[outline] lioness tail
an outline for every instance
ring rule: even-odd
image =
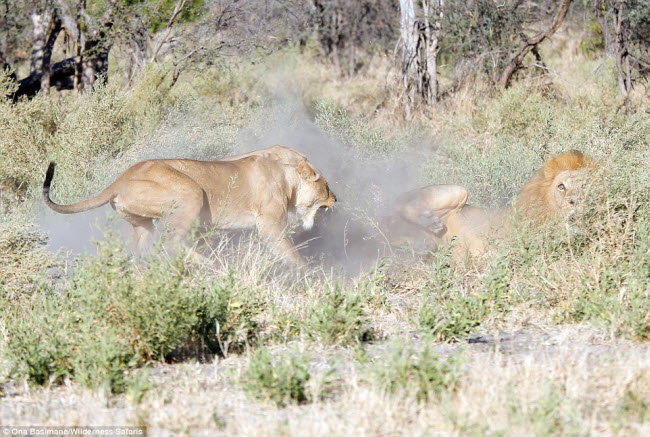
[[[64,214],[71,214],[85,211],[99,207],[109,202],[113,196],[108,189],[104,190],[100,195],[80,202],[69,205],[60,205],[53,202],[50,198],[49,193],[54,174],[56,164],[51,162],[47,170],[45,180],[43,186],[43,197],[46,205],[55,211]]]

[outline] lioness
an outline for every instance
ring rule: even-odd
[[[295,165],[296,166],[300,164],[300,162],[307,160],[306,156],[287,146],[279,145],[275,145],[270,147],[230,157],[221,158],[222,161],[231,161],[251,156],[261,156],[283,164]]]
[[[513,207],[495,209],[475,207],[467,204],[468,194],[464,187],[457,185],[433,185],[410,191],[400,196],[395,203],[395,211],[400,218],[418,227],[422,232],[426,232],[438,244],[445,244],[456,238],[461,252],[479,253],[484,250],[488,234],[508,226],[506,221],[514,212]],[[525,183],[515,203],[514,207],[531,219],[541,222],[559,214],[575,208],[583,190],[584,169],[595,166],[593,160],[577,150],[553,157],[529,180]]]
[[[127,170],[98,196],[70,205],[58,205],[49,198],[50,187],[54,174],[55,164],[50,162],[43,187],[43,196],[46,204],[55,211],[66,214],[78,213],[110,203],[114,210],[134,228],[136,247],[141,250],[150,238],[154,230],[153,221],[164,216],[168,217],[172,242],[181,242],[197,219],[223,230],[257,228],[262,236],[277,243],[277,250],[295,264],[302,265],[302,260],[286,232],[290,213],[294,213],[301,221],[305,229],[310,229],[313,225],[315,215],[319,209],[332,207],[336,200],[334,193],[330,191],[327,180],[304,159],[296,165],[284,164],[275,160],[253,154],[249,156],[231,161],[200,161],[184,159],[147,160],[134,165]]]

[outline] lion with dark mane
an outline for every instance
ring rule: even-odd
[[[484,252],[488,235],[498,230],[508,226],[508,220],[516,210],[528,218],[540,223],[567,212],[572,212],[576,207],[583,193],[584,177],[585,170],[594,166],[594,161],[579,151],[572,151],[551,158],[522,188],[512,207],[494,209],[477,207],[467,204],[468,193],[464,187],[457,185],[433,185],[413,190],[399,196],[395,204],[396,217],[393,222],[405,223],[418,228],[420,237],[428,237],[434,247],[457,240],[458,248],[461,252],[479,253]],[[399,238],[399,230],[393,234]]]

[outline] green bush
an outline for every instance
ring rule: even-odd
[[[650,339],[650,289],[647,284],[650,273],[650,231],[648,221],[644,219],[636,225],[634,235],[622,236],[620,241],[607,243],[600,242],[599,246],[582,257],[583,268],[595,268],[598,273],[582,280],[572,299],[557,312],[557,321],[588,321],[606,328],[614,334],[644,341]],[[619,251],[613,252],[615,244],[619,246]],[[634,243],[624,239],[635,239]]]
[[[259,296],[242,285],[237,272],[230,272],[226,277],[219,279],[208,278],[207,283],[202,285],[200,305],[195,308],[199,317],[197,325],[194,327],[200,339],[210,351],[215,351],[225,354],[232,350],[241,351],[244,346],[255,340],[259,330],[256,318],[263,308],[263,302],[259,301]]]
[[[160,77],[165,78],[165,72],[152,68],[141,74],[130,93],[125,93],[118,81],[107,82],[102,77],[94,83],[92,92],[59,97],[38,95],[30,100],[23,99],[15,103],[0,95],[0,159],[4,164],[0,169],[0,186],[24,192],[31,189],[34,195],[39,194],[47,161],[56,160],[59,177],[55,184],[56,195],[64,201],[71,201],[83,196],[94,195],[127,164],[124,159],[124,155],[138,139],[150,133],[173,105],[180,104],[178,99],[165,99],[169,87],[161,86]],[[9,82],[4,71],[0,77],[0,94],[7,90]],[[115,158],[122,158],[122,162],[114,162]]]
[[[394,152],[402,148],[403,144],[394,137],[390,137],[381,129],[373,126],[371,118],[354,115],[330,102],[321,101],[316,104],[315,123],[325,132],[362,156],[374,157]]]
[[[101,80],[96,82],[93,91],[79,96],[72,96],[58,100],[40,95],[30,100],[21,100],[15,103],[0,98],[0,131],[4,132],[0,139],[0,159],[4,164],[0,170],[0,186],[12,187],[18,190],[38,189],[42,183],[44,168],[49,160],[57,160],[59,173],[69,177],[57,178],[56,188],[65,198],[82,195],[95,194],[100,178],[105,175],[97,172],[98,163],[105,163],[108,158],[114,158],[124,152],[134,140],[136,122],[126,109],[130,98],[114,84],[107,84]]]
[[[404,395],[414,395],[418,401],[428,401],[436,397],[453,391],[458,385],[460,378],[460,358],[456,355],[445,357],[434,352],[429,343],[429,339],[425,338],[422,348],[417,351],[400,343],[393,346],[393,349],[388,356],[377,360],[371,364],[372,383],[388,393],[400,393]]]
[[[473,329],[491,318],[502,318],[509,312],[512,298],[510,294],[511,274],[508,257],[503,254],[496,257],[486,274],[479,279],[465,285],[460,281],[452,267],[454,263],[449,252],[434,254],[432,277],[421,303],[419,310],[417,323],[420,330],[432,334],[437,341],[461,340],[471,333]]]
[[[40,95],[30,100],[22,100],[14,104],[10,101],[0,96],[0,150],[0,188],[11,189],[24,193],[34,181],[41,178],[40,166],[45,160],[51,141],[51,136],[56,128],[56,119],[55,112],[51,109],[49,101]]]
[[[311,377],[309,370],[311,356],[297,352],[283,355],[275,361],[270,353],[265,347],[253,352],[248,366],[244,374],[243,383],[246,390],[258,399],[274,401],[278,406],[283,407],[292,402],[300,404],[313,401],[313,397],[307,387]]]
[[[362,275],[354,281],[354,291],[365,303],[369,309],[381,308],[390,309],[390,304],[388,297],[390,290],[386,283],[390,263],[384,260],[375,264],[370,271]]]
[[[48,277],[48,270],[60,266],[61,262],[58,256],[43,249],[48,239],[45,235],[30,224],[26,224],[13,222],[0,223],[0,272],[0,295],[2,300],[9,300],[20,299],[23,294],[30,294],[47,287],[52,278]]]
[[[509,408],[511,412],[512,422],[532,426],[535,435],[554,436],[585,436],[589,434],[584,431],[581,415],[575,403],[567,394],[565,387],[550,382],[545,390],[541,393],[537,399],[532,400],[529,408],[522,408],[521,399],[514,397],[508,400]]]
[[[2,299],[5,328],[8,334],[4,350],[12,364],[13,372],[36,383],[56,382],[67,376],[87,386],[108,385],[113,392],[125,390],[130,370],[152,360],[162,360],[179,348],[198,343],[209,348],[214,352],[225,351],[234,343],[251,340],[256,325],[252,319],[257,313],[258,304],[249,299],[247,291],[240,288],[234,277],[203,279],[197,280],[181,255],[169,258],[157,253],[148,260],[136,264],[117,239],[110,238],[98,246],[98,255],[81,261],[68,287],[62,290],[48,288],[19,299]]]
[[[614,426],[616,431],[620,432],[628,427],[634,429],[632,424],[638,423],[639,424],[647,423],[650,418],[650,399],[646,393],[642,393],[632,390],[627,390],[617,404],[615,408],[616,415],[614,419]]]
[[[312,338],[316,338],[327,344],[349,344],[372,340],[373,332],[369,325],[369,319],[362,298],[356,293],[347,292],[343,284],[338,283],[328,284],[324,293],[312,303],[304,324],[304,332]]]

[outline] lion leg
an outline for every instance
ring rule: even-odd
[[[154,231],[154,226],[152,218],[140,216],[129,212],[125,210],[111,200],[111,205],[121,218],[123,219],[131,225],[134,232],[133,244],[136,252],[143,253],[146,247],[150,241]]]
[[[185,237],[193,226],[197,224],[201,217],[201,213],[204,207],[204,197],[203,190],[199,189],[194,193],[184,198],[182,202],[174,206],[167,215],[167,222],[170,235],[170,240],[173,246],[185,245]]]
[[[153,219],[142,219],[138,225],[132,225],[134,232],[134,244],[138,252],[141,253],[145,250],[151,241],[153,234],[154,230]]]
[[[257,226],[259,234],[266,239],[271,246],[272,250],[293,264],[301,268],[305,268],[305,263],[295,247],[294,243],[286,231],[288,222],[286,214],[276,219],[266,216],[264,220],[258,220]]]
[[[405,220],[415,225],[432,236],[440,243],[447,231],[449,217],[453,215],[466,205],[468,194],[464,187],[457,185],[433,185],[411,191],[401,196],[396,203],[396,208],[400,216]]]
[[[147,180],[134,180],[112,200],[112,205],[119,215],[132,225],[136,234],[137,244],[143,244],[153,231],[153,219],[165,219],[167,224],[171,242],[176,245],[183,242],[183,239],[197,219],[201,216],[206,196],[201,186],[188,176],[168,167],[152,168],[147,175]]]

